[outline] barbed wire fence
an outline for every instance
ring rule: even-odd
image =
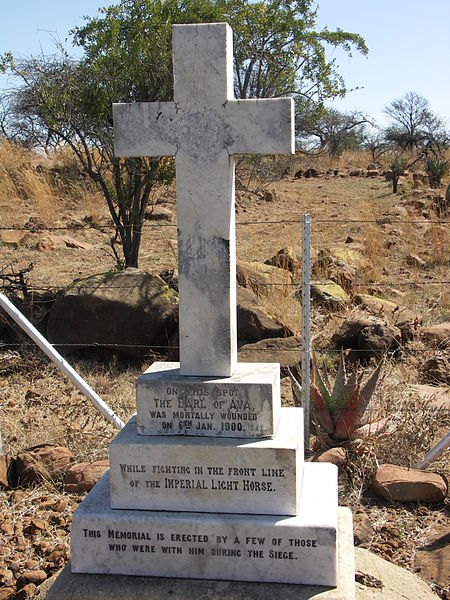
[[[311,275],[312,271],[311,248],[311,230],[312,220],[310,214],[305,214],[300,218],[253,220],[255,219],[237,220],[236,225],[240,227],[283,225],[302,225],[302,274],[301,281],[279,282],[258,282],[260,288],[285,288],[301,291],[301,311],[302,315],[301,346],[297,349],[301,359],[302,401],[305,412],[305,440],[309,437],[310,370],[311,346]],[[25,277],[29,275],[30,269],[25,268],[20,271],[15,281],[13,276],[0,267],[0,290],[10,291],[14,288],[24,295],[24,289],[32,302],[34,294],[62,291],[62,286],[43,281],[26,281]],[[61,350],[75,348],[105,348],[118,352],[128,349],[138,349],[161,355],[178,351],[177,344],[150,344],[112,343],[106,339],[93,342],[52,344]],[[419,289],[428,286],[441,286],[445,288],[450,285],[450,277],[441,279],[425,278],[421,280],[393,280],[352,282],[352,290],[381,289],[406,286]],[[328,225],[351,225],[373,224],[379,226],[386,223],[402,225],[423,225],[425,220],[388,217],[382,217],[374,219],[334,219],[314,218],[313,222],[315,226]],[[143,225],[144,229],[170,228],[176,230],[176,223],[146,221]],[[0,349],[17,349],[35,346],[30,342],[4,342],[0,341]],[[80,225],[69,224],[65,225],[41,228],[45,231],[75,231],[81,229]],[[18,230],[26,232],[36,232],[35,225],[28,227],[14,227],[0,226],[0,238],[2,231],[11,231]],[[109,231],[112,226],[111,222],[106,221],[90,225],[94,230]],[[317,348],[318,353],[328,353],[332,355],[340,352],[339,348]],[[448,225],[450,220],[439,218],[430,222],[434,226]],[[133,290],[133,286],[115,285],[108,284],[108,289]],[[290,347],[284,348],[277,347],[275,351],[281,354],[295,352],[295,348]],[[360,348],[349,348],[362,354],[367,353],[373,354],[373,350]],[[327,284],[329,279],[314,279],[314,284]],[[258,348],[258,352],[274,353],[273,348]],[[54,298],[41,298],[40,303],[54,303]],[[334,318],[344,320],[346,315],[335,314]],[[167,236],[153,239],[153,241],[167,241]]]

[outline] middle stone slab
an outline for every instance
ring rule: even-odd
[[[271,436],[275,434],[278,424],[281,406],[280,391],[280,368],[278,363],[239,363],[233,375],[229,377],[184,376],[180,374],[180,364],[175,362],[155,362],[144,374],[139,377],[136,384],[137,430],[140,435],[178,435],[253,438]]]
[[[296,515],[303,474],[303,414],[301,408],[283,408],[276,437],[257,440],[246,440],[231,438],[213,438],[158,436],[143,437],[136,434],[136,422],[134,416],[116,437],[110,447],[111,509],[131,509],[285,515]]]

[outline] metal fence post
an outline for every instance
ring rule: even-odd
[[[304,435],[305,449],[309,448],[310,420],[310,296],[311,274],[311,214],[305,213],[302,220],[302,405],[304,413]]]

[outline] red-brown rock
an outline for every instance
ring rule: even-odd
[[[32,570],[30,571],[26,571],[18,577],[17,582],[17,589],[19,590],[23,588],[29,584],[33,584],[37,586],[47,579],[47,574],[42,570]]]
[[[434,473],[388,464],[384,464],[379,467],[372,480],[372,488],[380,495],[388,499],[400,502],[422,502],[435,503],[440,502],[445,498],[448,491],[448,484],[441,475]]]
[[[80,463],[72,465],[65,475],[65,489],[70,492],[77,493],[90,491],[109,467],[109,460],[101,460],[90,463]]]
[[[317,462],[322,462],[320,463],[326,462],[331,463],[335,465],[339,468],[342,468],[345,464],[347,460],[347,454],[344,448],[340,447],[336,447],[328,450],[320,454],[317,458]]]
[[[44,444],[27,449],[28,450],[18,453],[16,462],[17,476],[19,484],[31,484],[37,481],[49,479],[54,480],[60,479],[73,461],[73,456],[68,448]]]
[[[29,583],[19,590],[14,597],[14,600],[28,600],[28,599],[33,597],[36,591],[37,586],[33,583]]]
[[[450,321],[422,328],[420,332],[420,335],[423,340],[431,345],[438,346],[442,345],[443,346],[450,344]]]

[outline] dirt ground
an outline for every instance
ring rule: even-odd
[[[390,183],[382,177],[349,176],[350,171],[360,166],[344,159],[327,172],[327,165],[320,164],[320,177],[294,177],[297,169],[304,166],[300,159],[289,164],[289,173],[279,180],[237,189],[237,255],[239,260],[264,262],[281,248],[291,246],[301,252],[301,216],[307,211],[312,217],[312,253],[314,258],[324,249],[344,244],[348,240],[359,245],[369,263],[350,293],[368,292],[399,303],[421,314],[425,326],[450,320],[449,268],[450,262],[449,217],[439,220],[431,208],[435,191],[413,188],[412,176],[406,179],[399,194],[393,196]],[[383,410],[393,416],[394,429],[391,438],[375,444],[367,455],[353,454],[340,475],[340,504],[351,506],[357,523],[368,520],[370,527],[364,545],[389,560],[427,578],[416,560],[419,549],[437,537],[450,534],[449,500],[436,505],[401,504],[380,500],[367,487],[376,464],[389,461],[408,466],[415,464],[434,443],[443,437],[450,427],[449,403],[440,411],[415,401],[410,387],[421,383],[421,366],[432,351],[416,337],[388,362],[389,371],[382,396]],[[0,344],[0,416],[4,452],[13,455],[25,448],[45,442],[69,447],[78,462],[107,458],[107,448],[116,431],[99,416],[85,398],[25,338],[14,344]],[[26,277],[28,288],[38,293],[62,289],[76,279],[115,268],[115,261],[110,245],[112,230],[102,199],[61,198],[51,224],[42,223],[42,212],[32,199],[18,198],[0,203],[1,230],[28,228],[27,239],[0,246],[0,271],[8,274],[32,266]],[[16,598],[6,584],[26,570],[40,568],[50,575],[70,558],[69,537],[71,514],[83,496],[66,493],[59,482],[47,482],[28,489],[0,491],[0,600]],[[135,412],[134,380],[153,360],[126,362],[119,357],[86,354],[70,357],[76,369],[124,421]],[[140,267],[154,273],[176,268],[176,214],[174,190],[164,194],[163,206],[174,214],[170,221],[146,221],[140,254]],[[268,297],[261,300],[275,317],[279,317],[297,335],[301,335],[301,306],[289,287],[275,285]],[[329,310],[312,303],[312,338],[326,337],[354,307]],[[427,580],[442,598],[450,598],[449,580],[441,574],[438,586],[430,575]],[[431,468],[450,477],[448,450]],[[60,245],[48,242],[48,235],[77,241]],[[30,228],[30,218],[40,225]]]

